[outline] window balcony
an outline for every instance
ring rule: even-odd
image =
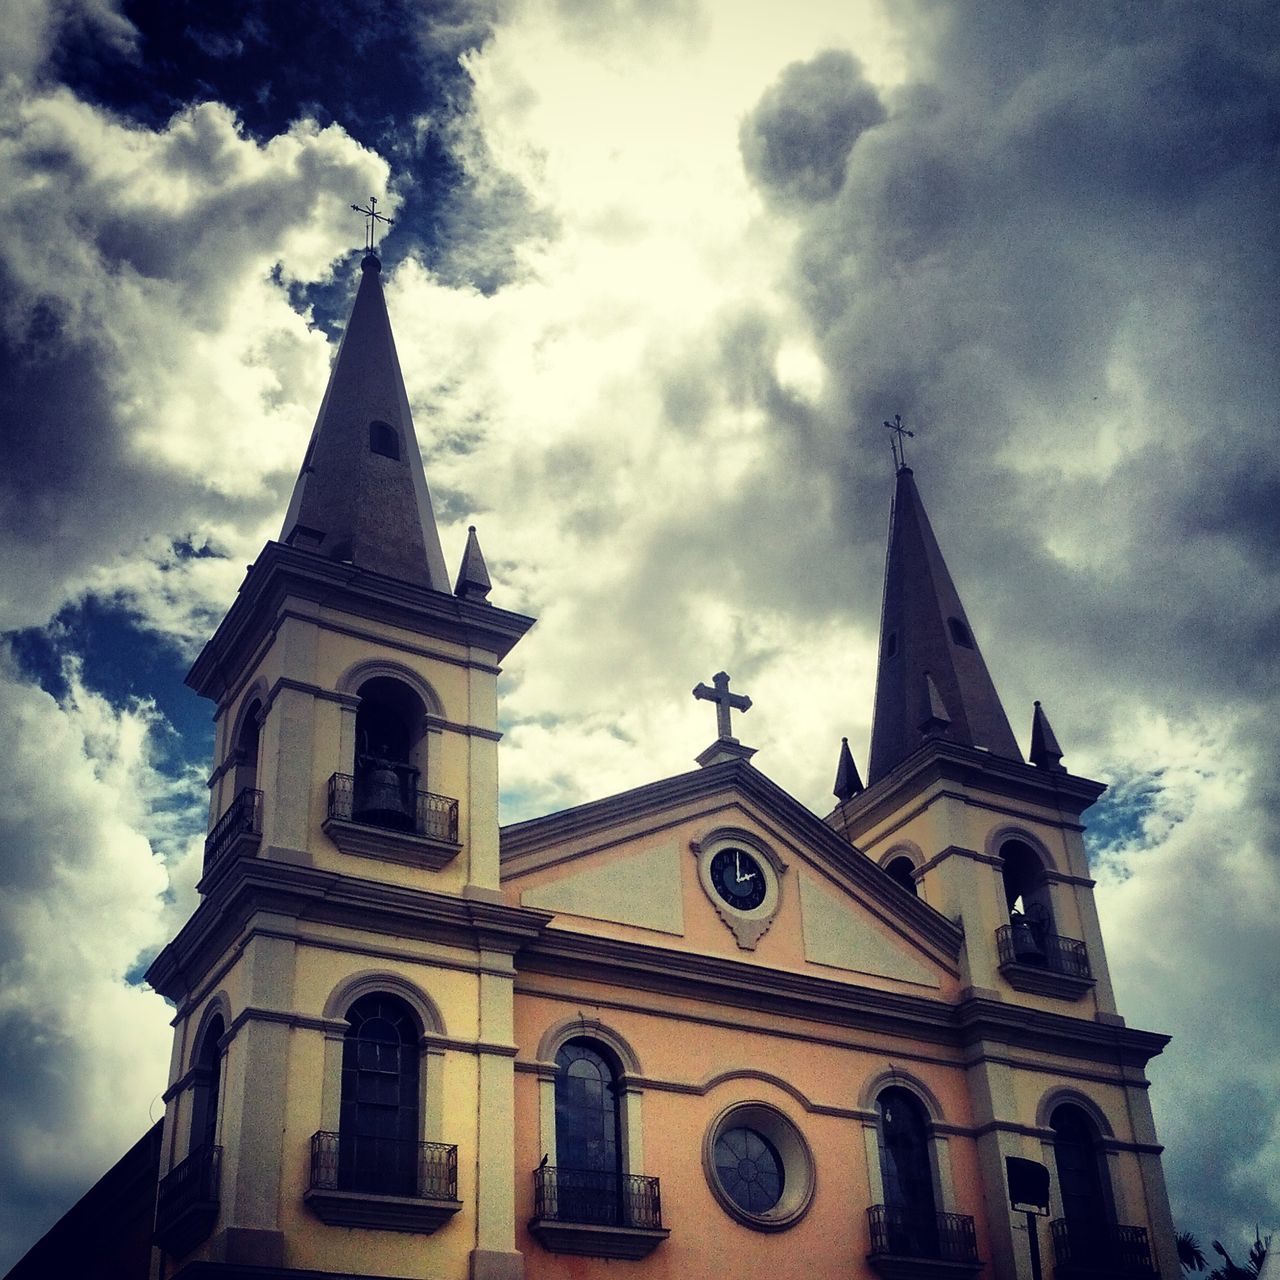
[[[659,1180],[655,1177],[599,1171],[566,1169],[544,1166],[534,1172],[534,1216],[529,1225],[530,1231],[549,1252],[637,1260],[648,1255],[671,1233],[662,1226]]]
[[[417,771],[387,769],[356,776],[336,773],[329,779],[326,816],[322,828],[342,852],[399,861],[435,870],[444,866],[458,854],[458,800],[416,789],[412,784]]]
[[[200,1146],[159,1181],[154,1239],[165,1251],[175,1256],[182,1256],[208,1237],[217,1219],[219,1211],[219,1179],[222,1148],[215,1146]]]
[[[1099,1223],[1089,1220],[1056,1219],[1050,1224],[1055,1260],[1055,1272],[1059,1280],[1127,1280],[1155,1275],[1146,1227]]]
[[[936,1277],[940,1280],[964,1280],[976,1274],[982,1265],[978,1255],[974,1220],[971,1216],[949,1213],[923,1213],[916,1210],[874,1204],[868,1210],[871,1247],[867,1257],[871,1267],[888,1280],[920,1280],[924,1277]]]
[[[337,1133],[321,1131],[312,1136],[310,1182],[303,1199],[323,1222],[337,1225],[429,1234],[446,1224],[462,1206],[457,1197],[457,1147],[451,1144],[343,1136]]]
[[[263,794],[260,790],[245,788],[240,791],[206,838],[203,868],[205,876],[219,863],[237,857],[252,854],[260,845],[262,833],[262,804]]]
[[[1026,918],[1018,918],[996,930],[996,940],[1000,972],[1015,989],[1070,1000],[1077,1000],[1095,985],[1084,942],[1048,932],[1044,926]]]

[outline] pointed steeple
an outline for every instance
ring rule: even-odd
[[[838,759],[838,765],[833,790],[834,795],[843,804],[861,792],[864,788],[849,746],[847,737],[843,737]]]
[[[380,281],[380,262],[368,253],[361,263],[363,275],[284,522],[281,540],[293,546],[442,592],[451,590]]]
[[[901,465],[897,473],[886,566],[876,697],[867,784],[872,786],[929,738],[938,737],[1018,761],[1023,760],[922,504],[911,469]]]
[[[1061,761],[1063,753],[1039,700],[1034,702],[1034,709],[1029,758],[1033,765],[1051,771],[1065,771]]]
[[[491,590],[491,583],[476,532],[476,526],[469,526],[467,542],[454,589],[454,594],[462,599],[483,602]]]

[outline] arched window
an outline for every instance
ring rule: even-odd
[[[356,718],[356,752],[354,766],[353,818],[357,821],[387,828],[410,831],[417,827],[417,793],[425,762],[425,710],[418,695],[405,684],[391,677],[379,676],[364,682],[359,691],[360,703]]]
[[[235,792],[257,788],[257,783],[262,716],[262,704],[256,697],[243,715],[236,745],[236,755]]]
[[[216,1141],[220,1090],[221,1054],[220,1041],[226,1032],[222,1016],[216,1014],[206,1026],[196,1058],[189,1150],[193,1153],[202,1148],[214,1147]]]
[[[953,642],[958,646],[971,649],[975,647],[971,636],[965,624],[958,618],[953,616],[947,619],[947,625]]]
[[[1049,1121],[1054,1134],[1054,1156],[1064,1217],[1073,1233],[1078,1223],[1086,1233],[1089,1226],[1102,1226],[1112,1219],[1112,1210],[1102,1163],[1103,1159],[1097,1127],[1083,1108],[1066,1102],[1055,1108]]]
[[[933,1257],[937,1247],[937,1218],[929,1143],[928,1118],[922,1103],[908,1090],[897,1085],[882,1090],[877,1098],[880,1160],[890,1251],[916,1257]]]
[[[555,1090],[557,1193],[560,1216],[566,1220],[610,1224],[626,1221],[622,1216],[622,1134],[617,1070],[602,1046],[582,1037],[568,1040],[557,1052]]]
[[[1048,881],[1040,858],[1030,846],[1021,840],[1005,841],[1000,850],[1004,865],[1002,875],[1007,908],[1010,914],[1013,951],[1018,963],[1044,965],[1048,958],[1047,936],[1055,932]]]
[[[914,875],[915,868],[911,858],[904,855],[892,859],[884,868],[891,878],[914,895],[918,895],[918,890]]]
[[[419,1028],[408,1006],[395,996],[374,992],[357,1000],[347,1013],[348,1028],[343,1042],[339,1153],[339,1186],[344,1189],[394,1195],[417,1195],[421,1132],[419,1116]]]

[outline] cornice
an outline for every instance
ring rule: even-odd
[[[159,954],[146,973],[147,981],[162,995],[180,1004],[186,994],[199,986],[202,978],[236,946],[255,918],[264,915],[346,927],[367,935],[371,933],[454,945],[474,950],[514,954],[540,933],[553,915],[534,909],[404,887],[262,858],[237,859],[177,935]]]
[[[1020,805],[1039,805],[1065,813],[1075,820],[1107,790],[1105,784],[1062,771],[1051,771],[938,738],[926,742],[879,781],[833,811],[826,820],[843,828],[854,840],[901,808],[907,798],[940,781],[951,782],[975,791],[991,793]],[[976,798],[966,791],[956,797],[969,802]]]
[[[501,835],[502,880],[508,882],[548,861],[563,859],[563,844],[640,819],[657,820],[659,814],[698,801],[726,794],[751,801],[791,834],[796,843],[814,853],[845,876],[913,938],[931,945],[954,962],[958,958],[964,940],[961,927],[903,888],[859,850],[745,760],[718,764],[658,781],[597,801],[502,828]]]
[[[1170,1037],[972,995],[957,1003],[834,981],[799,972],[775,970],[732,959],[671,950],[639,943],[549,928],[517,955],[517,990],[532,991],[519,975],[539,974],[749,1010],[764,1015],[801,1019],[948,1046],[970,1057],[990,1057],[990,1045],[1010,1046],[1073,1059],[1140,1068],[1163,1049]]]
[[[238,676],[266,633],[275,625],[282,606],[289,597],[311,600],[318,606],[377,620],[413,633],[437,635],[493,654],[499,662],[534,623],[534,619],[486,604],[479,604],[271,541],[249,569],[236,600],[193,665],[185,681],[198,693],[217,701]]]

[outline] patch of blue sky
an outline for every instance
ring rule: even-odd
[[[173,731],[156,736],[157,767],[170,776],[182,775],[194,762],[206,768],[213,749],[213,720],[208,705],[183,684],[189,662],[169,639],[139,625],[137,617],[118,604],[92,596],[63,609],[49,626],[10,633],[7,638],[21,670],[56,699],[65,699],[69,692],[65,663],[68,658],[77,659],[85,686],[105,697],[115,708],[149,700]],[[202,551],[192,548],[188,554],[201,555]]]
[[[1126,863],[1130,856],[1152,847],[1159,834],[1167,830],[1170,821],[1169,798],[1163,770],[1111,773],[1108,782],[1108,790],[1085,816],[1087,827],[1085,841],[1091,865],[1095,867],[1107,866],[1112,873],[1122,879],[1129,875]]]

